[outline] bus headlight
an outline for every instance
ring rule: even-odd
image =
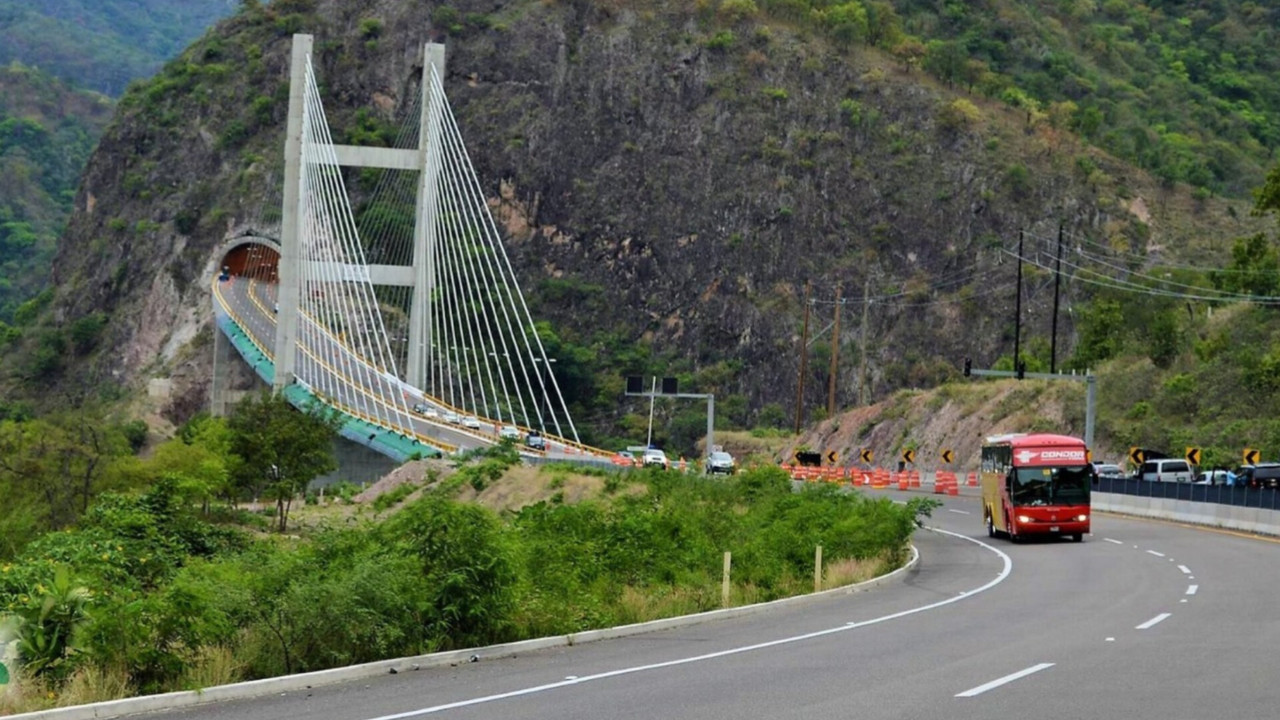
[[[1081,514],[1077,516],[1076,520],[1080,522],[1085,522],[1089,519],[1087,514]]]
[[[1020,523],[1028,523],[1032,521],[1032,519],[1030,516],[1022,515],[1018,515],[1016,520]]]

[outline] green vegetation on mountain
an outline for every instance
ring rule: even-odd
[[[1280,69],[1280,10],[1268,3],[1182,0],[1036,0],[1028,1],[899,0],[892,2],[861,3],[882,27],[880,43],[908,62],[916,62],[947,83],[1001,99],[1024,110],[1030,123],[1039,117],[1155,174],[1165,183],[1184,182],[1219,193],[1240,197],[1259,184],[1280,145],[1280,87],[1273,81]]]
[[[113,109],[109,100],[98,94],[74,90],[45,73],[17,64],[0,67],[0,346],[7,342],[11,324],[33,320],[31,311],[16,319],[19,306],[49,286],[49,267],[59,238],[70,212],[75,189],[84,166]]]
[[[147,77],[221,18],[231,14],[237,4],[232,0],[0,0],[0,65],[15,61],[38,68],[72,85],[117,97],[136,78]]]

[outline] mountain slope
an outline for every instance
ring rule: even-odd
[[[436,36],[448,46],[447,91],[486,192],[509,235],[509,251],[537,316],[550,320],[557,333],[558,371],[581,378],[570,390],[576,413],[594,416],[593,437],[615,433],[622,373],[679,374],[703,392],[712,392],[730,424],[751,424],[768,408],[793,403],[805,284],[813,287],[816,331],[829,323],[836,286],[869,309],[865,329],[849,308],[842,326],[838,392],[841,404],[856,395],[859,351],[866,346],[870,396],[953,377],[965,355],[983,365],[1008,352],[1012,338],[1014,249],[1026,229],[1029,254],[1051,246],[1058,228],[1128,252],[1195,250],[1202,257],[1225,258],[1230,238],[1257,228],[1243,203],[1220,202],[1156,180],[1003,103],[946,86],[872,47],[834,45],[820,35],[750,14],[711,13],[680,5],[517,2],[500,8],[469,2],[452,7],[395,4],[364,11],[333,1],[292,0],[243,10],[123,99],[119,115],[91,162],[54,270],[59,292],[49,321],[67,323],[98,309],[111,313],[101,352],[79,369],[130,384],[153,372],[178,374],[176,414],[200,407],[207,379],[208,279],[219,243],[244,229],[277,232],[289,31],[314,32],[327,112],[339,142],[364,125],[387,127],[415,90],[421,41]],[[1029,268],[1023,335],[1048,345],[1053,278]],[[825,401],[829,334],[813,346],[806,400],[816,407]],[[1087,298],[1088,285],[1066,287],[1065,305]],[[1064,346],[1074,331],[1070,313],[1061,319]]]
[[[232,0],[0,0],[0,65],[16,60],[41,69],[70,83],[114,96],[119,95],[134,78],[150,76],[165,60],[172,57],[220,18],[230,15],[237,3]]]
[[[110,118],[113,104],[101,95],[73,89],[42,72],[13,64],[0,68],[0,322],[12,322],[19,304],[45,288],[56,243],[71,209],[74,187],[96,140]]]

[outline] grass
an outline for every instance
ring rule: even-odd
[[[192,689],[201,689],[235,683],[242,679],[243,667],[236,660],[231,649],[221,646],[201,647],[197,652],[193,662],[184,675],[183,685]]]
[[[0,715],[27,713],[59,707],[67,707],[114,700],[129,697],[134,694],[125,669],[88,666],[78,669],[57,692],[45,681],[28,677],[19,670],[14,672],[7,687],[7,692],[0,693]]]

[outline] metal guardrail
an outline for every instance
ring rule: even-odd
[[[1154,482],[1126,478],[1120,479],[1101,478],[1093,490],[1098,492],[1196,502],[1273,510],[1280,510],[1280,489],[1217,485],[1199,485],[1188,483]]]

